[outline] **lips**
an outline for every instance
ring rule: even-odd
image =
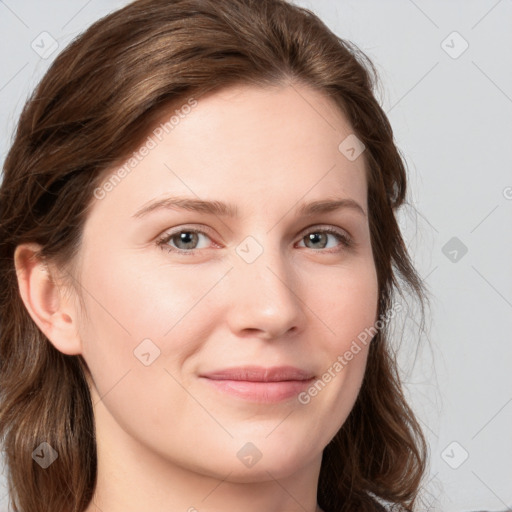
[[[295,397],[313,382],[315,376],[310,372],[291,366],[284,366],[267,368],[256,366],[243,366],[245,367],[230,368],[211,372],[200,376],[218,392],[240,398],[246,401],[262,403],[278,402]]]
[[[291,381],[302,381],[311,379],[314,375],[310,372],[291,366],[268,367],[270,368],[255,366],[244,366],[242,367],[230,368],[208,373],[200,376],[215,380],[231,380],[255,382],[268,382]]]

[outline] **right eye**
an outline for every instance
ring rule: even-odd
[[[207,234],[200,230],[189,228],[181,228],[165,234],[155,243],[164,250],[180,254],[186,254],[191,255],[195,254],[195,251],[202,248],[197,246],[201,236],[210,238]],[[170,245],[171,241],[174,245]]]

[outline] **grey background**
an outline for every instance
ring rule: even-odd
[[[475,510],[504,510],[512,507],[512,352],[511,340],[512,316],[512,70],[510,57],[512,48],[512,0],[389,0],[304,0],[295,2],[313,10],[340,36],[358,44],[375,62],[382,78],[379,97],[392,123],[397,141],[408,163],[411,205],[402,211],[399,218],[412,256],[433,297],[427,332],[419,332],[413,314],[405,318],[400,357],[407,394],[426,431],[431,451],[430,475],[424,486],[424,509],[452,512]],[[18,115],[28,95],[59,51],[52,52],[51,40],[41,32],[48,32],[58,43],[58,51],[95,20],[128,2],[109,0],[28,1],[0,0],[0,159],[3,163]],[[0,476],[0,511],[8,510],[5,484]]]

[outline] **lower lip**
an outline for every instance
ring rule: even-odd
[[[233,395],[251,401],[263,403],[279,402],[296,396],[303,391],[313,382],[314,378],[298,381],[257,382],[250,381],[230,380],[217,380],[205,378],[210,384],[223,393]]]

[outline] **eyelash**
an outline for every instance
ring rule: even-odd
[[[193,255],[204,249],[197,249],[185,250],[172,247],[167,244],[175,235],[182,233],[188,233],[203,234],[210,238],[207,232],[193,228],[182,227],[181,229],[168,233],[166,233],[156,241],[156,245],[167,252],[185,255]],[[314,233],[326,233],[331,234],[338,238],[342,246],[346,249],[352,248],[354,244],[353,240],[347,235],[332,227],[318,228],[316,230],[314,226],[312,230],[308,231],[301,237],[301,242],[307,234]],[[330,249],[324,250],[310,249],[315,252],[334,253],[341,252],[342,249]]]

